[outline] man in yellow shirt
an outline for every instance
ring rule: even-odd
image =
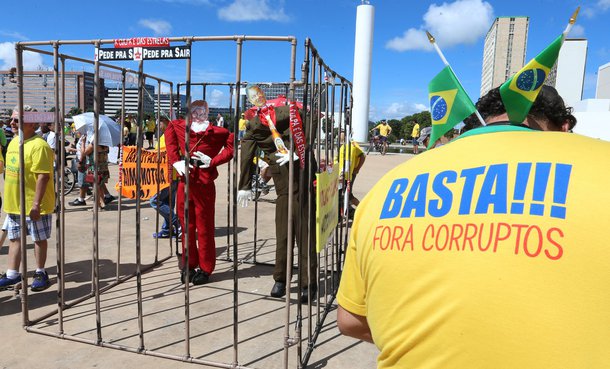
[[[416,155],[418,154],[419,144],[420,131],[420,127],[418,123],[414,121],[414,124],[411,135],[413,148],[413,154]]]
[[[4,190],[4,210],[8,214],[4,226],[8,233],[9,242],[8,267],[6,273],[0,277],[0,289],[5,289],[20,283],[22,278],[19,269],[21,258],[21,232],[20,215],[22,207],[26,212],[27,233],[33,238],[35,246],[36,269],[31,287],[31,291],[41,291],[49,287],[50,283],[45,267],[47,252],[47,240],[51,237],[52,221],[52,215],[55,204],[55,197],[53,175],[53,152],[44,139],[35,133],[38,124],[32,123],[22,123],[25,177],[25,204],[20,204],[20,178],[19,139],[12,140],[7,148],[6,171]],[[13,132],[17,133],[19,128],[17,107],[15,107],[11,121]],[[31,112],[32,108],[26,105],[23,110]]]
[[[592,159],[610,155],[610,143],[561,132],[575,123],[569,109],[562,104],[542,102],[547,109],[532,108],[526,125],[499,121],[506,111],[480,111],[490,125],[469,131],[458,139],[401,165],[386,175],[363,200],[356,215],[338,295],[338,328],[345,334],[375,343],[380,350],[378,368],[606,368],[610,359],[606,344],[610,339],[610,296],[604,289],[610,283],[609,250],[610,194],[605,188],[610,176],[609,164],[591,165]],[[485,155],[467,155],[472,149]],[[486,107],[498,107],[498,99]]]
[[[365,154],[358,144],[357,142],[350,140],[349,152],[346,154],[346,145],[342,145],[339,150],[339,168],[341,175],[349,184],[349,204],[357,207],[360,202],[353,194],[353,188],[356,177],[364,163],[366,158]],[[340,135],[341,142],[344,142],[345,136],[343,132]],[[346,156],[349,155],[349,156],[346,163]]]
[[[238,137],[239,142],[241,145],[241,141],[246,132],[247,122],[247,121],[245,118],[245,114],[241,112],[241,116],[239,120],[238,125],[239,130]]]
[[[387,151],[388,144],[387,140],[389,135],[392,131],[392,129],[389,125],[386,120],[382,120],[381,123],[369,131],[379,130],[380,141],[381,141],[382,146],[382,150],[381,155],[385,155]]]
[[[154,136],[156,128],[156,124],[155,120],[153,116],[150,116],[146,123],[146,129],[145,136],[148,142],[149,146],[148,145],[148,150],[150,150],[154,149]]]

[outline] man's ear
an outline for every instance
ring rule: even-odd
[[[566,120],[561,126],[560,130],[563,132],[570,132],[570,124],[568,120]]]

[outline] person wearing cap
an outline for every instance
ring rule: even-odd
[[[432,129],[432,127],[424,127],[420,132],[420,136],[419,136],[417,145],[422,145],[427,148],[430,140],[430,136]]]
[[[482,98],[478,105],[488,125],[467,132],[449,144],[415,157],[393,169],[376,184],[361,202],[353,224],[338,293],[338,327],[343,334],[372,342],[379,348],[378,368],[607,368],[610,358],[607,348],[610,337],[610,294],[606,293],[610,280],[610,250],[608,246],[610,217],[610,164],[600,159],[610,156],[610,142],[564,133],[574,122],[559,95],[545,87],[524,123],[499,117],[507,111],[494,95]]]
[[[245,118],[245,114],[243,113],[242,112],[238,123],[239,134],[238,132],[238,139],[241,145],[241,140],[242,140],[246,132],[247,121]]]
[[[207,283],[215,268],[216,254],[214,234],[215,228],[214,220],[216,192],[214,181],[218,176],[217,167],[231,160],[234,154],[233,145],[234,135],[225,128],[210,124],[208,118],[209,110],[207,102],[199,100],[190,104],[190,112],[191,122],[189,134],[189,152],[185,151],[185,141],[186,123],[184,119],[171,120],[165,131],[165,139],[168,158],[168,164],[175,168],[180,177],[177,190],[176,209],[182,231],[183,258],[186,258],[185,250],[187,246],[189,251],[188,263],[183,259],[184,268],[181,272],[181,280],[184,284],[187,280],[195,285],[199,285]],[[188,215],[189,223],[187,228],[185,222],[185,188],[186,176],[185,157],[189,164],[189,180]],[[188,231],[189,243],[185,246],[185,237]]]
[[[21,259],[21,226],[20,215],[23,208],[26,213],[26,233],[31,236],[34,243],[34,252],[36,263],[36,268],[31,286],[31,291],[42,291],[50,286],[49,276],[45,269],[47,254],[47,240],[51,237],[52,223],[52,216],[55,206],[55,197],[53,173],[53,151],[42,137],[36,134],[38,123],[23,122],[19,127],[19,107],[14,107],[10,125],[16,135],[20,127],[23,138],[23,145],[25,188],[25,204],[21,204],[20,177],[20,140],[12,140],[7,149],[6,172],[4,188],[4,210],[8,215],[2,228],[7,230],[9,241],[8,266],[5,274],[0,277],[0,290],[15,286],[22,281],[22,276],[19,270]],[[23,105],[24,111],[34,111],[29,105]]]

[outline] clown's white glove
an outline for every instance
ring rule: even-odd
[[[237,203],[242,207],[246,207],[248,206],[248,202],[252,199],[251,196],[251,191],[247,190],[239,190],[237,196]]]
[[[191,159],[198,161],[195,163],[197,164],[199,168],[209,168],[211,162],[211,158],[205,154],[199,151],[195,151],[191,157]]]
[[[277,152],[275,153],[276,159],[276,163],[280,165],[281,166],[289,162],[290,160],[290,152],[284,154]],[[299,159],[296,153],[293,152],[293,159],[291,160],[297,160]]]
[[[173,166],[178,174],[181,176],[184,176],[185,174],[185,164],[183,160],[181,160],[174,163]],[[192,165],[189,164],[189,168],[192,168]]]

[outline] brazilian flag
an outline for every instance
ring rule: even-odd
[[[517,73],[500,86],[500,91],[501,97],[510,121],[514,123],[522,123],[526,118],[530,109],[537,97],[550,70],[556,62],[563,40],[563,34],[556,39],[546,48]]]
[[[432,126],[429,148],[441,137],[464,119],[472,114],[476,109],[473,103],[461,85],[450,66],[446,66],[428,85]]]

